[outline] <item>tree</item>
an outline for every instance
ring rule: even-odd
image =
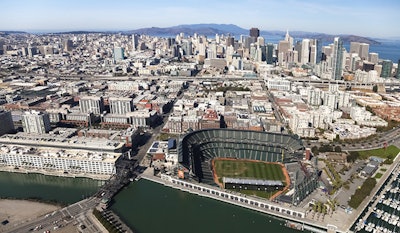
[[[335,152],[342,152],[341,147],[339,146],[337,146],[334,148]]]
[[[372,89],[373,92],[377,93],[378,91],[378,86],[376,85],[374,85]]]
[[[359,153],[356,151],[351,151],[349,155],[347,157],[347,162],[353,162],[357,160],[359,156]]]
[[[316,156],[319,154],[319,150],[317,146],[315,146],[311,148],[312,153]]]

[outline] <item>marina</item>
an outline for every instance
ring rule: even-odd
[[[400,185],[400,170],[398,164],[385,184],[380,188],[375,196],[371,201],[366,210],[362,213],[360,217],[356,222],[354,228],[354,232],[394,233],[400,231],[400,191],[399,193]]]

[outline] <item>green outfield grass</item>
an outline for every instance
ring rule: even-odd
[[[255,162],[236,160],[220,160],[216,159],[214,163],[216,175],[220,178],[224,177],[239,178],[250,178],[266,180],[278,180],[285,181],[285,177],[282,170],[281,166],[278,164],[270,164],[262,162]]]

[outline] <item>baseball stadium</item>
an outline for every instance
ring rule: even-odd
[[[277,200],[296,205],[300,203],[307,195],[317,188],[318,182],[318,172],[313,164],[309,163],[306,164],[302,162],[304,155],[304,149],[302,141],[296,136],[284,134],[245,130],[223,129],[205,129],[188,133],[181,139],[178,145],[178,155],[180,164],[189,170],[190,178],[198,182],[223,188],[243,192],[250,195],[252,190],[273,193],[273,195],[265,198]]]

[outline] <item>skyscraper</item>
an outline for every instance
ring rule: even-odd
[[[257,38],[260,36],[260,32],[258,28],[251,28],[250,31],[250,37]]]
[[[396,77],[398,79],[400,79],[400,60],[399,58],[398,62]]]
[[[341,37],[335,37],[334,40],[334,44],[333,51],[332,56],[333,54],[332,61],[332,79],[336,80],[340,80],[342,76],[343,67],[343,41],[339,38]]]
[[[192,42],[188,40],[184,40],[182,41],[182,45],[181,47],[183,51],[184,55],[192,55]]]
[[[310,58],[310,40],[308,39],[304,39],[302,40],[301,55],[301,61],[299,61],[303,64],[307,64],[309,62]]]
[[[73,44],[72,40],[68,39],[69,40],[65,40],[64,43],[64,50],[67,51],[72,51],[73,49]]]
[[[291,48],[293,47],[293,40],[294,42],[293,37],[290,36],[288,30],[287,31],[285,37],[285,39],[284,40],[289,42],[290,49]]]
[[[359,52],[360,53],[358,53],[360,57],[362,60],[366,60],[368,59],[369,49],[369,44],[365,43],[361,43],[360,45]]]
[[[132,47],[133,51],[136,51],[138,46],[138,42],[139,36],[137,34],[133,34],[132,37]]]
[[[360,43],[358,42],[350,42],[350,53],[355,53],[359,54],[360,47]]]
[[[267,45],[266,58],[267,64],[273,64],[274,47],[275,46],[271,43],[268,43]]]
[[[114,61],[124,60],[124,49],[120,47],[115,47],[114,50]]]
[[[388,78],[392,76],[392,70],[393,64],[391,60],[384,60],[382,63],[382,68],[381,75],[379,75],[383,78]]]
[[[226,47],[233,46],[234,46],[234,37],[231,37],[229,34],[226,39]]]
[[[322,58],[322,42],[321,44],[320,40],[316,39],[315,38],[314,43],[316,47],[316,64],[319,64],[321,62]]]
[[[378,53],[369,53],[368,61],[372,63],[377,64],[379,59],[379,57]]]

